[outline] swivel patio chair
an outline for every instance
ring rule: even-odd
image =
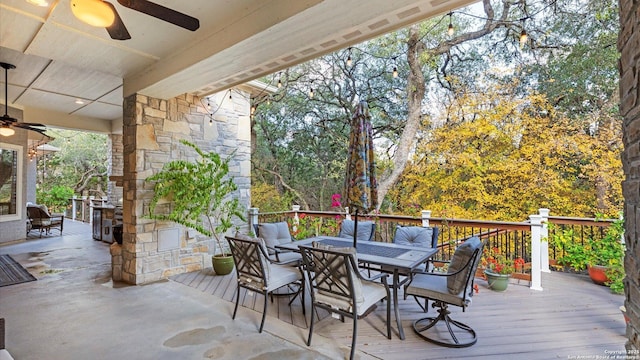
[[[227,237],[235,264],[238,285],[237,290],[235,308],[231,319],[235,319],[240,299],[240,291],[242,287],[250,291],[256,292],[264,295],[264,306],[262,318],[259,330],[260,334],[263,329],[267,312],[268,298],[274,291],[288,285],[293,284],[297,285],[298,292],[294,293],[290,303],[301,293],[301,299],[303,314],[305,313],[304,294],[304,278],[303,274],[299,268],[288,266],[284,263],[279,263],[272,261],[269,257],[264,241],[260,238],[251,238],[237,234],[236,237]]]
[[[64,219],[64,214],[50,213],[45,205],[30,204],[27,205],[27,213],[29,220],[29,226],[27,231],[27,235],[32,230],[39,230],[41,238],[43,231],[48,235],[52,228],[58,228],[61,236],[63,231]]]
[[[336,248],[314,242],[313,247],[305,246],[300,246],[303,259],[303,265],[312,290],[312,302],[311,321],[307,343],[310,347],[315,322],[314,309],[321,308],[338,315],[342,319],[346,316],[353,319],[353,329],[350,359],[354,357],[357,335],[357,320],[363,318],[374,310],[378,301],[391,298],[386,278],[389,275],[382,273],[370,278],[364,277],[358,270],[355,248],[350,247],[346,248]],[[390,301],[386,301],[387,307],[387,317],[386,321],[387,337],[391,340],[390,319]]]
[[[449,264],[448,273],[415,273],[406,288],[406,294],[433,300],[432,306],[437,309],[439,315],[435,317],[427,317],[416,320],[413,324],[414,331],[422,338],[430,342],[443,346],[459,348],[473,345],[477,342],[476,332],[469,326],[451,318],[448,305],[458,306],[465,310],[471,303],[471,297],[473,293],[474,276],[481,256],[484,243],[477,237],[472,237],[457,247]],[[450,337],[445,336],[447,332],[437,328],[438,323],[444,323]]]
[[[273,223],[260,223],[253,226],[257,237],[264,239],[267,249],[267,251],[271,259],[280,262],[287,263],[298,266],[301,262],[301,256],[299,253],[276,248],[277,245],[292,242],[293,238],[290,233],[287,222],[277,222]],[[296,260],[295,264],[292,260]]]

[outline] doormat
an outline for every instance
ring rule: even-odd
[[[33,281],[38,280],[32,275],[9,255],[5,254],[0,256],[0,287],[2,287],[21,283]]]

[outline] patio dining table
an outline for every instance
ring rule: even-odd
[[[393,297],[392,301],[397,325],[399,338],[404,340],[405,338],[398,306],[398,289],[402,284],[400,280],[400,273],[408,273],[415,269],[421,264],[425,262],[432,256],[437,253],[437,249],[425,248],[372,241],[358,243],[356,249],[358,262],[370,265],[375,265],[384,266],[389,269],[393,269],[393,279],[392,283],[393,291]],[[287,250],[299,252],[299,245],[310,245],[314,241],[333,246],[340,247],[346,247],[353,246],[353,241],[349,239],[336,237],[324,236],[319,236],[306,239],[278,245],[276,247],[282,250]]]

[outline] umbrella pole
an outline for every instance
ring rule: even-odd
[[[353,247],[356,248],[357,248],[357,235],[358,217],[358,209],[356,206],[355,215],[354,228],[354,232]]]

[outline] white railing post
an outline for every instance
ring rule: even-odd
[[[89,223],[92,224],[93,224],[93,211],[95,196],[90,196],[89,199]]]
[[[346,212],[345,219],[348,220],[352,220],[351,217],[349,210],[349,207],[345,207],[345,214]]]
[[[77,196],[75,195],[73,195],[72,200],[72,220],[75,221],[76,219],[76,200]]]
[[[541,241],[540,251],[541,257],[541,272],[550,272],[549,263],[549,253],[548,230],[548,219],[550,210],[545,208],[539,208],[539,214],[542,218]]]
[[[82,221],[84,222],[86,218],[85,216],[86,208],[86,204],[87,196],[82,196]]]
[[[250,207],[249,210],[249,227],[250,227],[249,231],[250,235],[252,232],[255,236],[255,227],[259,222],[259,208],[254,207]]]
[[[540,250],[541,246],[542,218],[540,215],[530,215],[531,231],[531,284],[530,288],[533,290],[542,290],[541,281],[541,261]]]
[[[429,227],[429,220],[431,216],[431,211],[429,210],[422,210],[421,213],[422,223],[422,227]]]
[[[297,227],[299,224],[299,218],[298,213],[300,209],[300,205],[292,205],[292,211],[294,212],[294,216],[292,230],[295,233],[297,233]]]

